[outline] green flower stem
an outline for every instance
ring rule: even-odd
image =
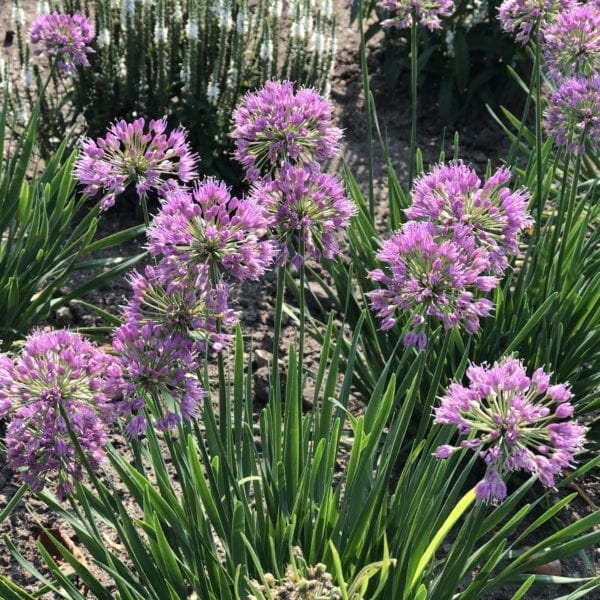
[[[147,199],[148,198],[144,197],[141,200],[144,222],[146,228],[148,228],[150,224],[149,212],[148,208]]]
[[[571,163],[572,153],[565,149],[565,154],[561,183],[560,192],[556,209],[556,218],[553,214],[547,224],[548,227],[553,226],[549,252],[544,255],[553,261],[558,247],[562,228],[562,218],[567,211],[568,202],[567,195],[570,195],[569,190],[569,174]],[[557,289],[558,281],[558,275],[554,278],[548,278],[547,287],[547,294],[551,293]],[[537,262],[538,253],[533,251],[533,260]],[[557,153],[557,158],[562,154]]]
[[[360,57],[364,103],[366,116],[367,136],[367,145],[369,178],[368,184],[369,212],[372,222],[374,219],[374,159],[372,122],[373,124],[372,105],[370,98],[370,94],[368,76],[368,68],[366,56],[366,43],[364,34],[363,19],[363,1],[359,0],[358,15],[358,26],[360,34]]]
[[[410,192],[415,174],[415,156],[417,128],[417,94],[418,72],[418,41],[417,16],[413,11],[411,26],[411,77],[410,81],[411,103],[411,129],[410,138],[409,157],[408,161],[409,165],[408,190]]]
[[[304,349],[305,326],[306,320],[305,316],[306,306],[305,298],[306,278],[306,268],[304,260],[306,252],[305,249],[305,242],[301,240],[299,246],[300,255],[304,258],[299,270],[299,286],[300,290],[299,297],[299,329],[298,352],[298,396],[301,400],[303,387],[302,383],[303,377]]]
[[[581,165],[581,154],[578,153],[576,158],[573,177],[571,184],[567,207],[565,224],[562,230],[562,237],[559,251],[559,255],[557,267],[557,279],[556,290],[560,292],[562,290],[563,280],[562,271],[566,250],[569,243],[569,236],[573,221],[573,216],[577,195],[578,182]],[[559,218],[562,226],[562,213],[560,213]],[[558,223],[555,230],[558,230]]]
[[[535,98],[535,135],[536,143],[536,194],[537,210],[532,243],[535,244],[539,236],[544,207],[543,188],[542,153],[542,128],[541,121],[543,109],[541,95],[541,45],[536,42],[535,47],[534,78],[535,78],[534,88]]]
[[[281,458],[281,420],[282,416],[281,395],[280,379],[278,359],[279,350],[281,335],[281,328],[285,288],[286,266],[280,266],[277,271],[277,281],[274,322],[272,359],[269,402],[270,419],[272,424],[271,433],[273,437],[273,446],[272,450],[273,464],[277,464]]]
[[[444,370],[449,347],[452,334],[452,330],[445,330],[443,340],[439,355],[435,358],[435,370],[432,378],[428,383],[429,392],[426,398],[425,406],[423,406],[417,435],[417,439],[424,439],[428,430],[431,425],[431,415],[432,409]],[[431,333],[431,325],[428,321],[427,328],[427,335],[429,341]],[[429,342],[425,352],[429,355]]]

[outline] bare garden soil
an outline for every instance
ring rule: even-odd
[[[364,118],[361,76],[359,65],[359,37],[355,24],[350,24],[348,2],[337,0],[334,4],[337,14],[338,53],[331,91],[337,124],[345,130],[344,159],[366,194],[369,179],[367,131]],[[449,129],[439,119],[435,100],[436,90],[423,89],[419,98],[418,145],[422,150],[426,166],[436,162],[442,149],[451,157],[454,151],[452,144],[455,129],[460,132],[460,156],[481,173],[489,160],[493,166],[499,166],[508,149],[507,138],[485,109],[472,111]],[[381,39],[376,37],[369,42],[369,59],[370,84],[374,95],[382,131],[389,144],[390,155],[401,182],[406,178],[410,128],[410,103],[407,74],[401,78],[400,86],[394,90],[387,89],[381,71],[382,56]],[[268,364],[272,351],[274,279],[268,278],[258,284],[246,284],[238,291],[238,303],[244,332],[252,338],[255,399],[258,407],[265,402],[268,391]],[[36,544],[40,536],[40,525],[54,528],[67,543],[77,550],[77,542],[64,524],[56,520],[43,503],[27,495],[7,520],[0,524],[0,535],[7,534],[27,559],[40,566],[42,560]],[[550,501],[558,501],[566,492],[577,491],[578,497],[559,515],[564,524],[582,518],[600,505],[600,477],[597,472],[589,474],[570,489],[556,494]],[[574,577],[587,577],[600,574],[600,549],[588,554],[587,559],[571,558],[560,564],[548,565],[548,573]],[[129,284],[121,278],[85,299],[117,314],[129,294]],[[58,311],[51,318],[52,325],[74,327],[103,324],[97,316],[73,304]],[[381,151],[376,147],[375,176],[374,183],[378,222],[384,226],[387,216],[387,180]],[[101,218],[99,235],[106,235],[140,222],[136,211],[115,208]],[[0,539],[0,572],[32,591],[36,582],[12,558]],[[0,512],[17,490],[17,481],[3,463],[0,455]],[[534,587],[526,594],[527,600],[550,600],[568,592],[568,588]],[[11,18],[12,0],[0,0],[0,44],[8,32],[14,29]],[[318,363],[321,348],[309,343],[306,350],[307,369]],[[38,0],[20,0],[29,24],[37,12]],[[121,248],[123,255],[133,255],[143,250],[144,240],[138,239]],[[510,598],[514,590],[504,589],[487,596],[485,600],[502,600]],[[285,331],[282,348],[294,339],[295,331],[291,324]],[[18,61],[14,45],[5,45],[3,51],[14,63]],[[363,408],[357,400],[353,409],[358,413]],[[108,538],[106,542],[118,545],[118,540]],[[331,167],[340,171],[341,161]],[[553,533],[549,526],[546,535]]]

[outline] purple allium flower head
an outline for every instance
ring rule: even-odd
[[[146,198],[149,192],[154,190],[160,193],[172,189],[173,180],[190,181],[197,176],[196,167],[198,156],[192,152],[186,138],[186,131],[181,126],[168,133],[166,119],[151,120],[146,131],[144,118],[140,118],[130,123],[121,120],[110,127],[105,138],[99,138],[95,141],[89,138],[83,139],[81,154],[75,165],[74,174],[81,184],[85,185],[84,192],[91,195],[100,191],[104,193],[101,203],[101,209],[106,210],[114,205],[116,196],[123,193],[129,184],[135,184],[136,192],[139,198]]]
[[[264,175],[272,174],[278,171],[284,162],[298,166],[313,165],[318,168],[319,163],[337,154],[342,133],[339,128],[332,126],[332,104],[311,88],[303,88],[295,91],[292,83],[288,81],[283,82],[267,81],[262,89],[246,95],[234,113],[235,126],[231,134],[236,144],[235,157],[246,170],[246,176],[249,181],[254,181]]]
[[[107,427],[114,419],[114,409],[111,403],[111,394],[118,390],[122,381],[120,368],[117,358],[108,355],[79,334],[65,330],[54,331],[37,330],[28,337],[19,356],[12,359],[3,354],[0,360],[0,415],[10,417],[6,433],[7,462],[18,473],[18,477],[38,492],[43,488],[49,475],[58,475],[57,495],[62,498],[73,489],[73,480],[82,480],[83,471],[69,434],[69,427],[76,437],[92,469],[98,469],[103,458]]]
[[[600,75],[588,78],[580,74],[560,81],[558,87],[551,95],[545,114],[549,133],[555,136],[555,145],[559,147],[567,146],[569,150],[578,153],[582,153],[585,147],[584,140],[589,138],[596,149],[600,148]]]
[[[180,419],[189,420],[196,416],[198,404],[205,394],[196,374],[198,366],[195,356],[193,341],[187,335],[166,329],[164,326],[147,321],[140,326],[135,322],[128,322],[118,327],[113,336],[113,346],[120,358],[124,375],[123,400],[118,403],[118,411],[127,421],[125,432],[132,437],[138,437],[146,431],[148,425],[147,416],[154,420],[156,427],[160,430],[171,428],[177,424]]]
[[[557,79],[577,73],[582,73],[588,76],[597,75],[600,70],[600,5],[596,4],[575,5],[575,6],[559,14],[555,23],[550,24],[543,28],[545,65],[550,76]]]
[[[265,204],[272,216],[272,226],[278,230],[281,241],[281,261],[285,258],[286,248],[293,244],[297,233],[305,246],[306,252],[318,261],[323,256],[328,259],[332,259],[340,249],[335,235],[347,227],[350,219],[356,212],[356,206],[346,196],[341,182],[337,176],[325,174],[311,169],[284,164],[278,177],[272,180],[264,179],[256,183],[249,194],[254,202]],[[297,256],[296,260],[301,262],[305,257]]]
[[[269,231],[268,213],[265,206],[252,198],[240,199],[233,197],[225,184],[212,178],[208,178],[196,185],[191,193],[186,190],[178,190],[167,193],[159,211],[147,231],[149,242],[149,253],[154,256],[163,255],[163,260],[172,265],[178,271],[184,264],[187,269],[202,271],[207,264],[217,266],[240,280],[255,280],[261,277],[272,261],[275,248],[272,240],[263,238]]]
[[[474,236],[477,245],[486,249],[489,253],[491,273],[501,274],[508,264],[506,255],[515,255],[519,252],[518,235],[522,230],[532,225],[533,221],[527,211],[528,193],[523,189],[513,192],[505,185],[510,179],[511,175],[508,169],[500,167],[483,185],[474,170],[459,162],[453,162],[447,165],[438,165],[429,173],[423,176],[415,182],[412,197],[412,205],[404,212],[409,219],[431,221],[435,223],[437,232],[446,237],[461,237],[465,235]]]
[[[452,0],[379,0],[377,6],[394,14],[394,16],[384,20],[381,23],[382,27],[387,28],[394,27],[400,29],[410,28],[415,17],[417,23],[427,27],[428,29],[432,30],[441,28],[441,24],[440,17],[449,17],[454,9],[454,4]]]
[[[540,28],[546,24],[555,22],[558,15],[562,12],[575,4],[577,0],[504,0],[498,8],[498,17],[502,24],[504,31],[516,33],[516,40],[526,45],[533,33],[537,37]]]
[[[428,316],[442,320],[445,329],[451,329],[462,324],[468,333],[476,333],[479,327],[479,318],[490,315],[493,305],[490,300],[476,297],[478,292],[488,292],[496,286],[499,280],[496,276],[489,275],[490,263],[487,251],[483,248],[475,246],[472,236],[459,239],[447,239],[438,235],[432,222],[409,221],[388,240],[384,241],[377,257],[386,268],[370,271],[370,278],[383,286],[367,293],[372,307],[382,320],[381,330],[391,329],[396,321],[396,311],[401,310],[413,314],[413,328],[404,340],[405,345],[416,344],[421,350],[426,343],[425,328]]]
[[[503,483],[503,473],[522,470],[538,475],[540,482],[546,487],[553,487],[557,475],[564,469],[572,465],[575,454],[583,449],[586,428],[570,420],[556,421],[572,415],[571,392],[566,384],[548,386],[550,375],[540,368],[529,377],[522,362],[512,357],[506,357],[491,366],[484,364],[480,366],[472,365],[467,369],[468,387],[456,382],[450,384],[435,410],[435,423],[456,426],[460,434],[469,436],[468,443],[453,448],[447,445],[441,446],[435,453],[438,458],[446,458],[461,447],[475,450],[488,466],[485,478],[476,487],[476,497],[483,501],[502,500],[506,495],[506,487]]]
[[[126,322],[139,329],[147,323],[158,325],[171,332],[179,334],[193,341],[193,351],[203,356],[209,351],[220,351],[229,345],[232,329],[237,321],[237,315],[234,310],[228,307],[229,287],[223,281],[211,282],[208,265],[192,270],[182,261],[180,273],[175,273],[172,264],[165,266],[162,261],[155,267],[147,265],[142,275],[135,270],[130,280],[133,291],[133,296],[123,310]]]
[[[77,66],[90,66],[86,54],[95,52],[89,45],[94,37],[93,27],[85,16],[79,13],[73,15],[57,13],[41,14],[33,22],[30,34],[30,40],[32,44],[39,44],[40,48],[34,51],[34,55],[46,54],[57,59],[57,65],[60,70],[66,73],[74,72]]]

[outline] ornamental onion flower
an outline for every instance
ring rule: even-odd
[[[65,73],[75,72],[77,66],[90,66],[86,55],[95,51],[89,46],[94,37],[93,27],[86,17],[78,12],[72,15],[55,12],[51,14],[40,14],[32,24],[30,35],[31,44],[39,44],[39,48],[34,51],[34,55],[46,54],[52,58],[56,58],[58,68]]]
[[[600,75],[588,78],[580,74],[560,81],[558,88],[551,94],[545,114],[549,133],[555,136],[555,145],[559,147],[567,146],[569,150],[578,153],[582,153],[585,147],[584,140],[589,139],[596,148],[600,148]]]
[[[576,5],[570,9],[559,14],[555,23],[547,25],[543,30],[545,65],[549,75],[556,79],[577,73],[582,73],[588,76],[598,75],[600,68],[600,5],[591,4]]]
[[[0,356],[0,418],[10,417],[6,432],[7,464],[17,472],[18,478],[37,492],[43,488],[49,475],[58,475],[57,494],[61,499],[73,491],[73,481],[82,479],[83,471],[69,432],[75,436],[92,469],[98,469],[105,455],[104,449],[107,439],[107,427],[114,419],[115,414],[111,401],[112,394],[120,388],[121,370],[117,358],[108,355],[79,334],[66,330],[36,330],[28,337],[19,356],[12,358],[5,354]]]
[[[337,153],[342,132],[339,128],[332,126],[332,104],[311,88],[303,88],[295,91],[292,82],[267,81],[262,89],[255,92],[246,94],[234,113],[235,126],[231,134],[236,144],[235,157],[246,170],[246,176],[249,181],[254,181],[264,175],[269,175],[278,171],[285,162],[298,166],[307,166],[312,165],[317,169],[319,163],[333,156]]]
[[[555,22],[558,15],[575,4],[577,0],[504,0],[498,8],[498,17],[502,24],[504,31],[516,34],[515,39],[525,45],[534,34],[537,39],[540,28],[546,24]]]
[[[523,470],[536,475],[544,487],[554,487],[556,476],[573,464],[575,454],[583,449],[586,429],[569,418],[573,415],[572,393],[566,384],[550,384],[550,375],[540,367],[529,378],[522,361],[508,356],[491,365],[471,365],[466,372],[469,383],[466,387],[457,382],[451,384],[440,399],[440,405],[434,409],[436,423],[457,427],[459,434],[469,437],[455,447],[447,445],[440,446],[435,453],[438,458],[446,458],[462,447],[476,451],[486,464],[485,478],[476,485],[476,498],[485,501],[501,501],[506,495],[505,475],[510,472]]]
[[[377,6],[383,9],[392,12],[393,16],[382,21],[381,24],[384,28],[394,27],[399,29],[410,28],[414,17],[418,24],[425,26],[430,30],[441,29],[441,24],[440,17],[447,17],[451,15],[454,8],[454,4],[452,0],[379,0]]]
[[[429,173],[415,181],[412,197],[412,205],[404,212],[409,219],[431,221],[435,223],[437,232],[446,237],[461,237],[465,235],[474,236],[476,245],[486,249],[489,254],[490,271],[495,274],[500,274],[508,267],[507,255],[517,255],[519,251],[518,236],[521,231],[534,223],[527,212],[528,194],[523,188],[513,193],[505,184],[512,178],[508,168],[500,168],[482,184],[474,170],[459,162],[453,162],[447,165],[438,165]]]
[[[255,280],[261,277],[272,261],[274,252],[274,243],[269,239],[263,239],[269,231],[268,215],[265,206],[252,198],[240,199],[233,197],[229,188],[224,183],[208,177],[202,183],[196,184],[192,192],[185,190],[174,190],[167,193],[156,216],[147,231],[149,241],[148,250],[152,256],[164,256],[163,260],[177,271],[184,265],[186,270],[202,272],[206,265],[212,265],[227,272],[239,280]]]
[[[381,284],[381,288],[366,292],[372,307],[382,320],[381,329],[386,330],[394,326],[399,309],[413,315],[412,328],[404,340],[405,345],[415,344],[422,350],[427,342],[426,331],[429,317],[439,319],[447,330],[462,325],[471,334],[478,332],[480,317],[489,316],[494,304],[488,299],[476,297],[479,292],[489,292],[498,284],[499,278],[489,274],[489,257],[485,249],[476,247],[472,237],[466,236],[462,239],[447,239],[438,235],[434,224],[430,222],[409,221],[388,240],[384,241],[377,257],[384,268],[372,270],[369,274],[372,280]]]
[[[130,184],[135,184],[137,196],[141,199],[145,199],[150,191],[154,190],[160,194],[167,189],[171,189],[173,182],[187,182],[197,177],[196,166],[199,157],[191,151],[184,128],[180,127],[166,134],[167,119],[151,120],[146,131],[144,118],[140,118],[130,123],[121,120],[110,127],[105,138],[99,138],[95,141],[89,138],[83,139],[81,155],[75,163],[74,174],[81,184],[85,185],[84,192],[91,195],[100,191],[104,193],[100,203],[101,210],[106,210],[114,205],[116,196],[123,193]]]
[[[220,352],[230,343],[231,330],[237,321],[237,313],[228,306],[229,286],[221,280],[215,283],[211,282],[208,265],[203,265],[203,269],[190,270],[185,262],[180,263],[181,269],[177,274],[170,265],[165,269],[162,261],[155,267],[147,265],[143,273],[134,271],[130,279],[133,295],[123,309],[125,321],[139,330],[147,323],[160,326],[167,331],[181,335],[193,341],[192,350],[203,357],[209,350]]]
[[[198,366],[192,340],[187,335],[170,331],[161,325],[148,321],[139,327],[137,323],[126,323],[117,328],[113,336],[113,347],[119,355],[124,374],[123,399],[117,403],[118,412],[127,421],[125,432],[132,437],[140,437],[148,428],[148,417],[151,417],[156,428],[163,431],[176,427],[180,420],[190,420],[196,416],[199,403],[205,394],[196,373]]]
[[[284,164],[278,177],[272,180],[262,180],[256,183],[249,194],[252,201],[257,203],[262,202],[270,211],[272,226],[277,230],[281,244],[279,260],[283,260],[289,248],[295,245],[295,261],[301,263],[304,259],[304,254],[296,244],[298,235],[306,252],[318,261],[322,255],[329,260],[341,251],[335,235],[346,228],[350,219],[356,212],[356,207],[346,196],[341,182],[338,177],[299,167],[288,164]]]

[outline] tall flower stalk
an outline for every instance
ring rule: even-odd
[[[454,8],[453,0],[379,0],[378,6],[391,12],[391,16],[380,23],[385,28],[394,27],[400,29],[409,28],[411,44],[410,59],[411,130],[410,136],[409,153],[408,191],[410,191],[415,176],[416,156],[417,121],[418,67],[418,26],[423,25],[432,30],[441,28],[440,17],[448,17]]]

